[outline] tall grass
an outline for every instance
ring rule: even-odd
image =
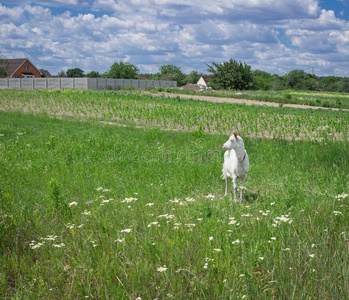
[[[151,88],[150,90],[179,94],[200,95],[210,96],[252,100],[270,102],[274,102],[282,104],[288,104],[307,105],[317,107],[334,108],[349,109],[349,94],[345,93],[340,93],[305,91],[287,90],[277,91],[255,91],[251,90],[241,91],[226,90],[210,91],[196,91],[166,87]]]
[[[58,119],[48,115],[0,112],[0,231],[1,261],[0,294],[1,298],[36,299],[169,299],[345,299],[349,297],[348,234],[347,220],[349,216],[347,192],[349,188],[348,145],[347,141],[305,141],[253,138],[244,138],[251,162],[250,176],[247,180],[247,201],[241,205],[233,204],[232,197],[224,198],[224,183],[220,178],[223,153],[220,146],[227,136],[199,131],[187,132],[164,131],[157,128],[112,126],[95,120],[83,123],[80,117]]]

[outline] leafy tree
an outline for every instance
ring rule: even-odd
[[[253,76],[253,89],[262,90],[266,91],[271,89],[272,85],[272,82],[273,78],[271,74],[267,72],[259,70],[256,70],[252,72]]]
[[[271,89],[277,91],[285,89],[285,80],[283,76],[280,76],[276,74],[273,74],[272,76]]]
[[[340,90],[338,91],[345,93],[349,93],[349,78],[342,78],[340,82]]]
[[[187,76],[187,82],[192,84],[196,84],[202,75],[203,74],[199,74],[197,71],[193,71],[188,75]]]
[[[63,70],[59,72],[58,73],[58,77],[66,77],[66,74],[64,70]]]
[[[328,76],[320,79],[320,86],[322,90],[333,92],[339,91],[340,87],[341,78],[333,76]]]
[[[138,78],[138,74],[139,70],[135,65],[129,63],[119,62],[121,63],[116,62],[111,66],[109,71],[103,74],[103,77],[107,78],[124,79],[134,79]]]
[[[2,56],[0,52],[0,78],[3,78],[8,76],[7,71],[7,65],[8,61],[6,59],[2,59]]]
[[[289,88],[296,89],[301,90],[299,89],[308,90],[315,90],[319,89],[318,79],[315,75],[304,72],[306,71],[300,70],[295,70],[291,71],[285,75],[286,86]]]
[[[67,77],[84,77],[84,71],[79,68],[71,68],[73,69],[68,69],[66,73]]]
[[[207,64],[209,72],[213,74],[213,79],[217,84],[225,89],[245,90],[251,87],[252,85],[253,78],[250,65],[249,67],[246,63],[237,62],[236,60],[230,59],[228,62],[224,62],[220,64],[213,62],[211,66]]]
[[[167,64],[169,65],[164,65],[160,67],[159,77],[161,80],[165,80],[176,81],[179,86],[186,84],[186,75],[183,73],[182,72],[180,68],[172,64]]]
[[[92,71],[88,73],[84,76],[86,77],[91,78],[100,78],[101,76],[99,72],[95,71]]]

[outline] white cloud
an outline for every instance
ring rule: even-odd
[[[311,65],[325,74],[342,71],[344,58],[348,61],[349,37],[349,23],[336,17],[333,11],[321,10],[317,0],[288,0],[275,2],[274,0],[236,0],[232,1],[220,0],[173,1],[167,0],[90,0],[50,1],[14,1],[1,1],[12,4],[11,8],[0,4],[0,47],[2,55],[8,57],[28,57],[40,67],[47,68],[54,74],[63,69],[74,67],[80,67],[86,72],[93,70],[107,71],[114,61],[128,61],[136,65],[144,72],[157,72],[160,66],[168,63],[177,65],[187,72],[195,69],[206,72],[206,63],[226,61],[231,58],[244,61],[256,69],[282,74],[296,68],[307,68]],[[61,6],[65,9],[55,10],[54,6]],[[26,4],[19,6],[13,5],[20,2]]]

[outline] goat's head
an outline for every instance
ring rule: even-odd
[[[243,141],[241,137],[240,137],[234,132],[224,144],[223,144],[222,148],[226,150],[236,149],[243,145]]]

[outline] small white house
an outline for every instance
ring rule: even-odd
[[[201,76],[198,82],[197,81],[197,85],[205,87],[207,87],[208,84],[211,78],[211,76]]]

